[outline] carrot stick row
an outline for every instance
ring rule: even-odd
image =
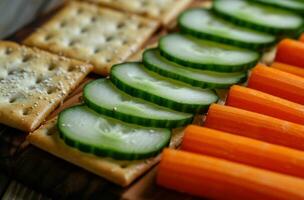
[[[249,138],[231,134],[208,128],[191,125],[186,128],[184,137],[181,148],[183,150],[195,153],[221,158],[228,160],[274,171],[287,174],[304,178],[304,152],[289,148]]]
[[[304,78],[285,72],[259,64],[253,69],[250,77],[248,83],[248,87],[262,91],[272,95],[280,97],[297,103],[304,104]]]
[[[222,105],[214,104],[210,106],[205,123],[206,127],[215,129],[226,132],[256,139],[301,150],[304,150],[304,126],[294,123],[272,117],[241,109]]]
[[[290,176],[285,175],[236,163],[208,156],[175,150],[166,149],[163,153],[161,161],[158,169],[157,178],[157,182],[158,184],[167,188],[185,192],[202,197],[207,197],[217,199],[245,199],[249,200],[253,199],[257,200],[268,199],[266,200],[279,199],[304,199],[304,180]]]
[[[275,63],[272,63],[271,67],[283,71],[296,75],[301,76],[299,77],[304,77],[304,68],[302,68],[286,64],[277,62],[273,62]]]
[[[226,103],[227,105],[259,113],[285,120],[290,121],[295,123],[304,124],[304,105],[298,104],[269,94],[256,90],[236,85],[233,85],[230,89]]]

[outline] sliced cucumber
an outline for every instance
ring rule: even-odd
[[[266,4],[267,5],[276,6],[281,8],[286,9],[297,12],[300,14],[304,14],[304,1],[298,0],[254,0],[260,3]]]
[[[86,85],[84,89],[84,101],[89,107],[102,114],[104,114],[126,122],[152,127],[170,128],[174,128],[184,126],[192,122],[193,116],[192,114],[179,112],[163,107],[151,103],[128,95],[115,87],[109,80],[105,79],[100,79],[92,82]]]
[[[59,114],[58,123],[58,128],[60,133],[60,137],[65,141],[65,143],[82,151],[105,157],[111,157],[115,159],[128,160],[142,159],[157,155],[161,150],[169,144],[171,134],[168,129],[164,129],[148,128],[125,123],[118,120],[101,115],[85,106],[76,106],[65,110]]]
[[[199,38],[206,39],[241,47],[253,49],[260,49],[274,45],[276,38],[270,34],[259,32],[249,29],[241,27],[229,22],[222,19],[218,17],[210,11],[205,9],[195,8],[186,11],[178,18],[179,26],[182,32],[187,33]]]
[[[144,68],[144,66],[140,63],[124,63],[113,66],[111,72],[110,77],[113,83],[120,89],[133,96],[141,98],[172,109],[184,112],[201,112],[206,111],[210,104],[217,101],[218,98],[214,91],[210,90],[205,90],[197,87],[193,87],[189,85],[175,80],[169,79],[155,73]]]
[[[218,14],[225,18],[237,24],[257,30],[278,34],[284,34],[297,32],[303,25],[303,20],[301,16],[295,13],[281,9],[261,4],[253,1],[245,0],[215,0],[213,4],[213,10]]]
[[[177,33],[173,34],[170,34],[161,38],[159,45],[161,55],[165,57],[169,60],[180,64],[184,66],[201,69],[214,71],[225,72],[232,72],[241,71],[253,67],[257,63],[260,56],[257,52],[239,48],[218,43],[205,40],[198,39],[193,37],[189,35],[184,35]]]
[[[146,68],[155,72],[161,75],[181,81],[189,84],[193,86],[204,88],[213,88],[211,89],[220,88],[227,88],[232,85],[241,82],[245,81],[247,77],[247,72],[224,73],[211,71],[207,71],[194,69],[187,67],[182,66],[172,62],[162,57],[157,49],[149,49],[144,52],[143,57],[143,62]]]

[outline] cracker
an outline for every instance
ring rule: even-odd
[[[272,47],[272,48],[265,51],[261,58],[260,62],[267,65],[271,65],[274,62],[276,53],[277,51],[277,47],[275,46],[276,47]]]
[[[94,65],[94,72],[105,76],[109,73],[111,66],[124,61],[139,49],[157,29],[159,24],[156,21],[138,16],[100,7],[86,3],[76,2],[70,2],[48,22],[27,38],[25,39],[24,43],[31,46],[35,46],[52,52],[58,54],[90,63]]]
[[[31,131],[38,127],[50,112],[52,112],[65,98],[84,78],[92,69],[92,66],[81,62],[65,58],[35,49],[31,49],[12,42],[0,41],[0,123],[26,131]]]
[[[63,159],[87,170],[117,184],[122,186],[126,186],[133,182],[137,178],[142,175],[148,170],[156,164],[160,159],[160,154],[156,157],[151,158],[143,160],[129,161],[122,161],[116,160],[106,157],[99,157],[88,153],[82,152],[75,148],[73,148],[67,145],[60,139],[56,125],[57,120],[58,119],[54,118],[34,132],[29,134],[27,140],[32,144],[50,153]],[[183,129],[182,128],[174,130],[170,143],[170,147],[175,148],[180,145],[183,135]]]
[[[152,48],[156,48],[158,45],[157,41],[156,43],[153,43],[148,45],[144,48],[139,51],[131,57],[130,56],[130,60],[129,58],[128,61],[133,62],[137,62],[142,60],[143,53],[148,49]]]
[[[88,1],[115,8],[121,10],[138,14],[146,16],[151,18],[156,19],[162,23],[163,25],[167,25],[170,22],[177,17],[177,15],[189,5],[192,1],[193,0],[86,0],[84,1]]]

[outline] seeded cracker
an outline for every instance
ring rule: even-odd
[[[84,0],[82,1],[87,1],[100,4],[100,5],[104,5],[115,8],[121,10],[130,12],[146,16],[155,19],[159,21],[164,25],[166,25],[174,19],[183,10],[193,1],[191,0]]]
[[[111,66],[124,61],[139,49],[157,29],[159,24],[155,20],[148,19],[131,14],[124,13],[106,8],[102,8],[95,5],[75,1],[69,3],[47,23],[27,38],[24,43],[31,46],[35,46],[52,52],[61,55],[91,63],[95,67],[93,72],[103,75],[108,75]]]
[[[31,49],[11,42],[0,41],[0,123],[26,131],[31,131],[38,127],[50,112],[52,112],[65,98],[84,78],[92,69],[92,66],[78,61],[68,59],[35,49]]]

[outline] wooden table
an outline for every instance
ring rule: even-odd
[[[29,144],[25,140],[26,134],[20,131],[1,125],[0,126],[0,199],[7,199],[98,199],[172,199],[191,200],[196,198],[190,196],[161,188],[156,185],[154,181],[157,166],[156,166],[133,184],[127,188],[123,188],[112,183],[106,180],[45,152]],[[41,18],[7,39],[19,42],[38,27],[52,15],[55,11]],[[168,32],[168,30],[161,29],[149,42],[150,44],[157,39],[157,35]],[[202,0],[197,0],[192,6],[202,3]],[[80,88],[70,96],[76,95],[82,90]]]

